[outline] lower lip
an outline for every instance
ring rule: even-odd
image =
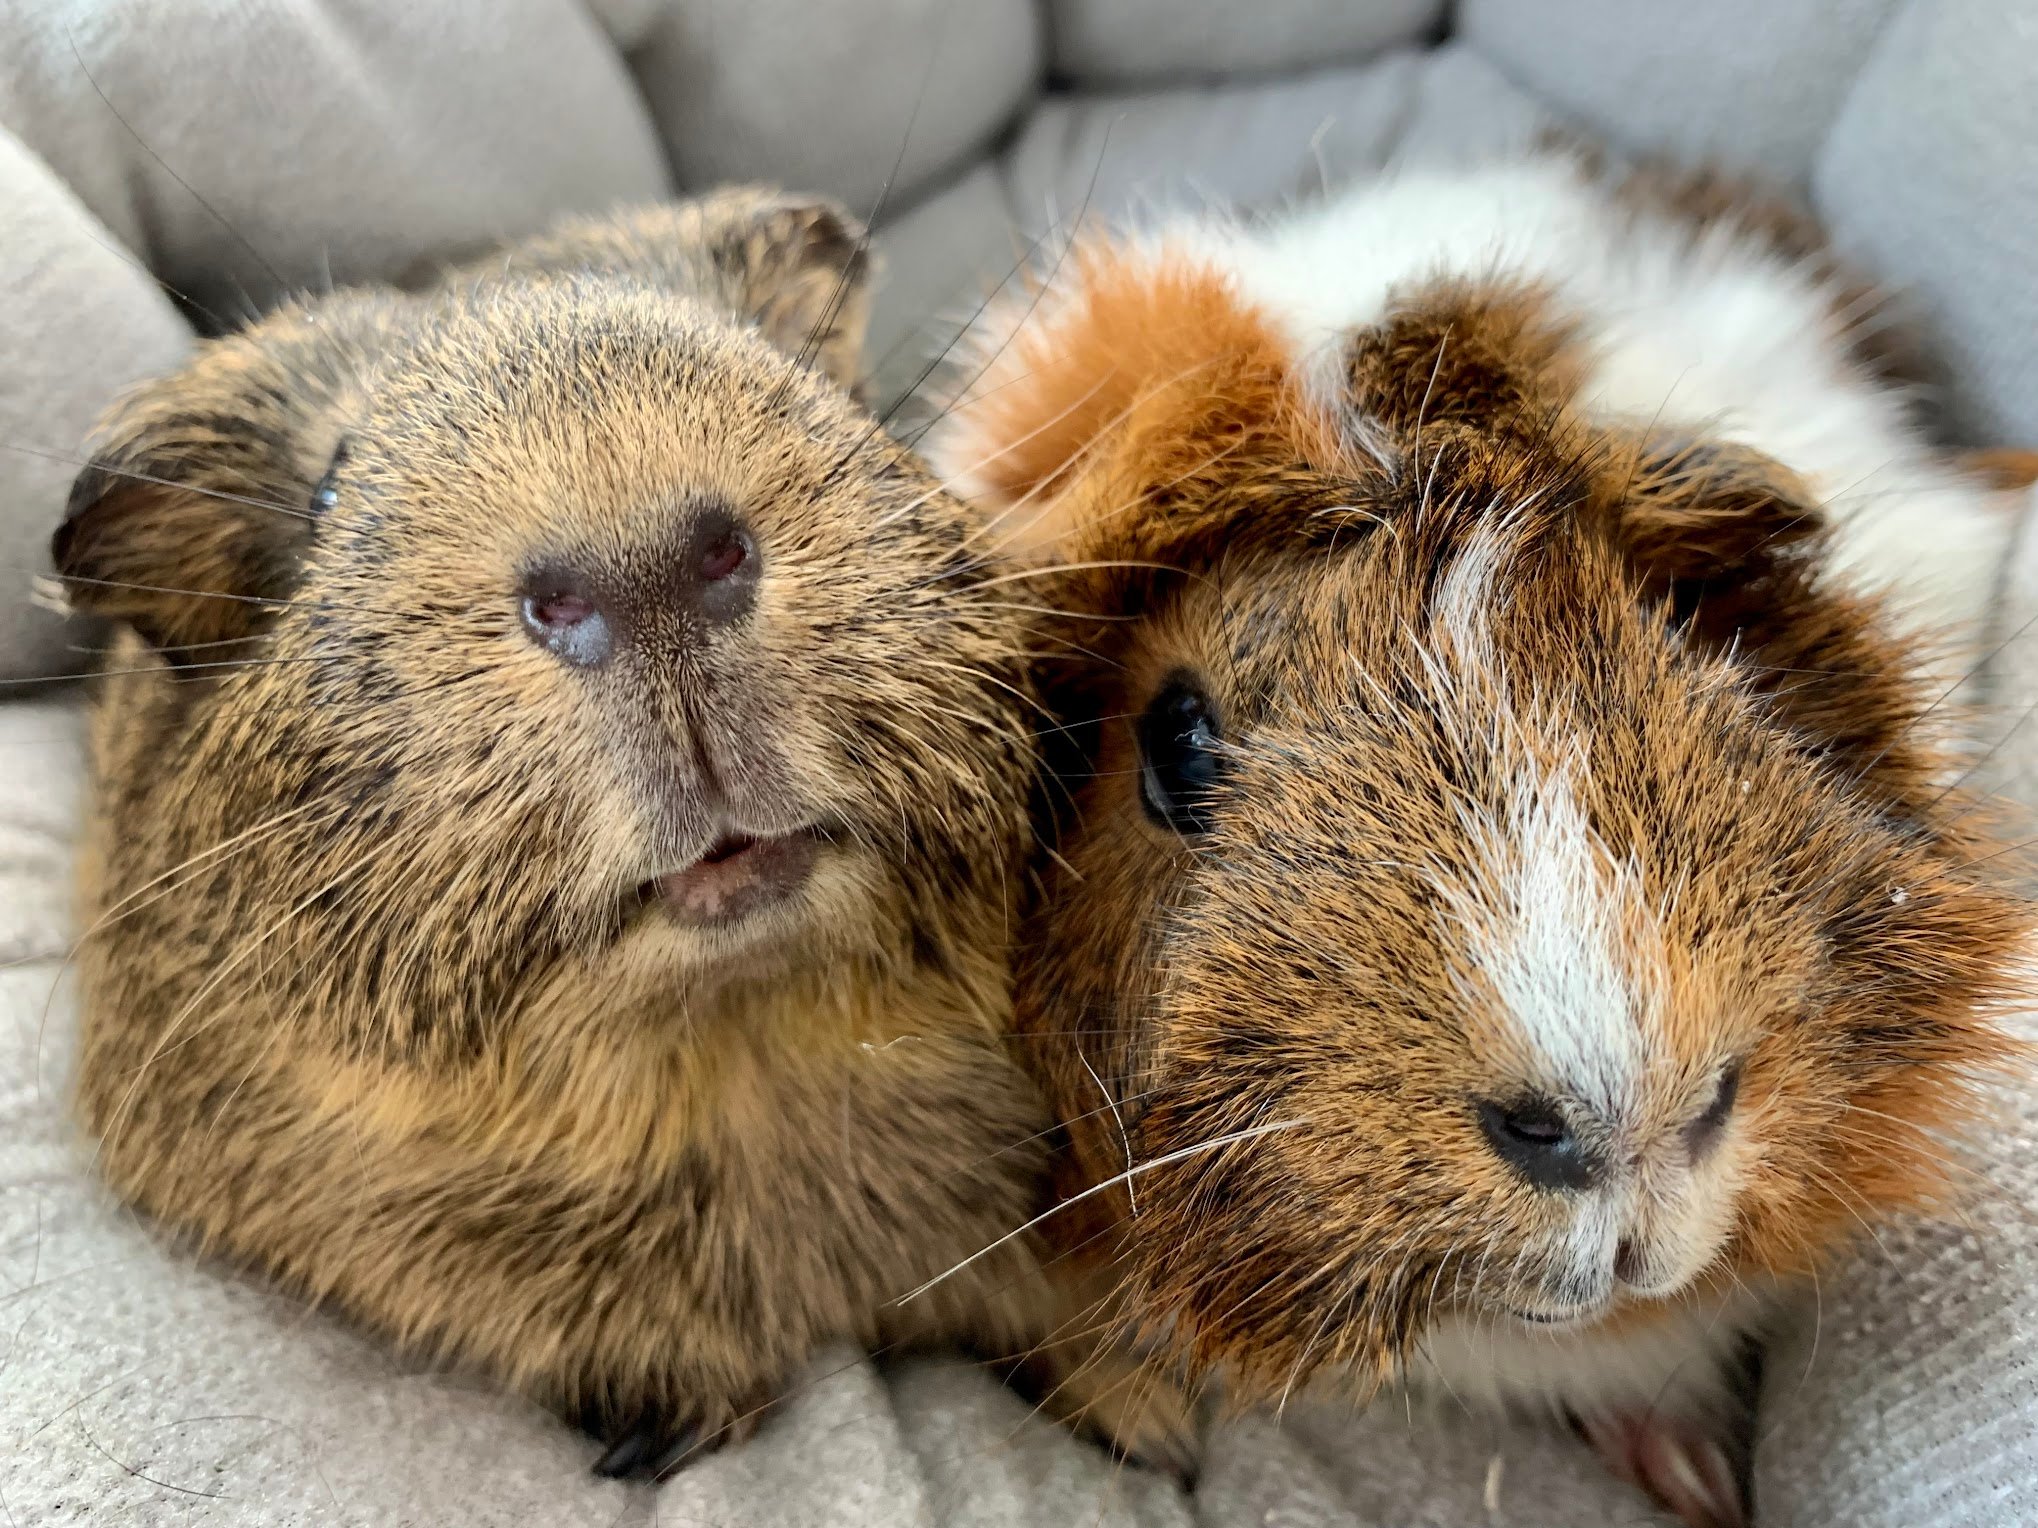
[[[656,877],[642,888],[642,894],[675,921],[696,928],[730,928],[789,900],[809,879],[819,850],[816,835],[805,830],[767,838],[746,838],[717,845],[708,855],[685,869]]]
[[[1555,1314],[1535,1313],[1518,1309],[1511,1312],[1518,1320],[1529,1326],[1541,1329],[1561,1329],[1581,1326],[1589,1323],[1603,1313],[1602,1308],[1591,1308],[1565,1313]]]

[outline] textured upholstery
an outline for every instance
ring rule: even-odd
[[[1269,205],[1400,159],[1471,156],[1568,121],[1634,149],[1710,154],[1798,184],[1868,270],[1902,288],[1946,358],[1945,426],[1978,443],[2038,444],[2038,12],[2025,0],[1539,0],[1275,0],[371,0],[0,0],[0,677],[37,676],[82,663],[81,642],[25,598],[91,419],[123,385],[175,362],[193,335],[293,289],[397,275],[574,210],[749,177],[787,182],[872,208],[888,180],[874,355],[886,397],[911,380],[983,289],[1086,201],[1104,214],[1186,199]],[[589,1479],[590,1448],[552,1421],[467,1379],[407,1372],[369,1341],[165,1248],[99,1193],[61,1107],[73,1012],[58,977],[72,933],[63,909],[82,769],[75,698],[0,701],[0,1518],[26,1523],[849,1524],[1566,1525],[1659,1521],[1566,1437],[1457,1417],[1347,1416],[1306,1407],[1224,1426],[1193,1497],[1067,1439],[978,1372],[951,1360],[887,1369],[833,1355],[753,1443],[656,1490]],[[2038,1107],[2013,1089],[1966,1216],[1887,1232],[1784,1323],[1769,1369],[1756,1471],[1762,1522],[1774,1525],[2012,1524],[2038,1519]],[[1989,778],[2028,799],[2036,726],[2001,736],[2038,694],[2038,551],[2029,536],[2005,583]]]

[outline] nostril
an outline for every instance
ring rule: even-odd
[[[530,596],[527,603],[529,617],[537,625],[552,630],[579,624],[597,614],[593,602],[582,596],[567,594],[546,596]]]
[[[1493,1152],[1530,1183],[1548,1189],[1579,1190],[1591,1187],[1599,1175],[1599,1163],[1578,1138],[1559,1107],[1549,1099],[1533,1095],[1504,1104],[1489,1100],[1478,1102],[1477,1111],[1482,1130]]]
[[[739,529],[733,529],[711,541],[702,553],[699,566],[700,575],[705,582],[719,582],[734,575],[749,558],[751,551],[747,535]]]
[[[757,543],[745,521],[730,508],[715,503],[697,507],[685,523],[683,538],[678,547],[673,594],[681,611],[701,619],[710,627],[731,625],[742,621],[753,608],[763,560]]]
[[[1737,1062],[1728,1067],[1722,1074],[1707,1108],[1685,1128],[1686,1139],[1694,1158],[1700,1156],[1718,1140],[1737,1103],[1743,1069],[1741,1063]]]
[[[1645,1269],[1640,1249],[1634,1241],[1624,1238],[1617,1245],[1614,1263],[1614,1272],[1617,1280],[1624,1284],[1632,1285],[1641,1282]]]
[[[574,667],[593,668],[605,662],[610,655],[612,640],[609,621],[601,605],[574,575],[549,569],[527,580],[520,604],[520,618],[526,633],[534,643]]]

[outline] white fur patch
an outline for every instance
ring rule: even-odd
[[[1496,515],[1481,527],[1455,559],[1433,596],[1433,614],[1462,662],[1490,670],[1493,664],[1490,615],[1496,599],[1496,584],[1502,569],[1506,548],[1505,526]]]
[[[1724,1413],[1731,1404],[1730,1362],[1743,1335],[1758,1324],[1771,1295],[1741,1288],[1733,1293],[1688,1301],[1665,1310],[1657,1319],[1611,1331],[1593,1329],[1544,1331],[1504,1318],[1447,1317],[1432,1328],[1409,1363],[1404,1384],[1415,1394],[1492,1412],[1524,1408],[1591,1416],[1654,1410],[1673,1416],[1698,1417]]]
[[[1489,905],[1465,913],[1472,969],[1510,1028],[1533,1074],[1552,1094],[1575,1099],[1609,1119],[1621,1120],[1635,1108],[1644,1081],[1648,1054],[1643,1028],[1657,995],[1638,988],[1623,937],[1644,925],[1635,904],[1640,889],[1615,868],[1584,816],[1562,771],[1520,779],[1502,820],[1481,834],[1486,863],[1474,877]]]

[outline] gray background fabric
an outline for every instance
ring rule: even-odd
[[[909,382],[991,283],[1089,198],[1099,213],[1206,200],[1276,205],[1402,158],[1472,157],[1568,122],[1635,149],[1711,154],[1798,185],[1870,271],[1902,289],[1948,362],[1941,401],[1950,431],[1978,443],[2038,445],[2038,9],[2021,0],[1470,0],[1450,14],[1435,0],[830,0],[0,0],[0,677],[40,676],[84,663],[87,638],[30,609],[25,594],[93,417],[124,384],[173,364],[201,326],[293,290],[394,275],[576,210],[751,177],[836,193],[867,212],[898,162],[879,242],[887,266],[871,347],[886,397]],[[832,1354],[754,1443],[656,1490],[588,1478],[591,1445],[471,1379],[411,1372],[367,1340],[163,1246],[97,1191],[61,1108],[73,1013],[58,977],[73,933],[64,911],[82,768],[75,696],[0,704],[0,1522],[136,1524],[875,1524],[1436,1525],[1529,1528],[1660,1521],[1566,1437],[1459,1417],[1351,1416],[1305,1407],[1223,1426],[1193,1498],[1066,1438],[981,1374],[953,1360],[886,1368]],[[2005,1524],[2038,1521],[2038,1111],[2027,1088],[2008,1095],[1966,1216],[1886,1231],[1784,1323],[1765,1395],[1756,1475],[1766,1525]],[[2034,727],[2008,730],[2038,698],[2038,539],[2028,536],[2006,582],[1988,779],[2030,802]]]

